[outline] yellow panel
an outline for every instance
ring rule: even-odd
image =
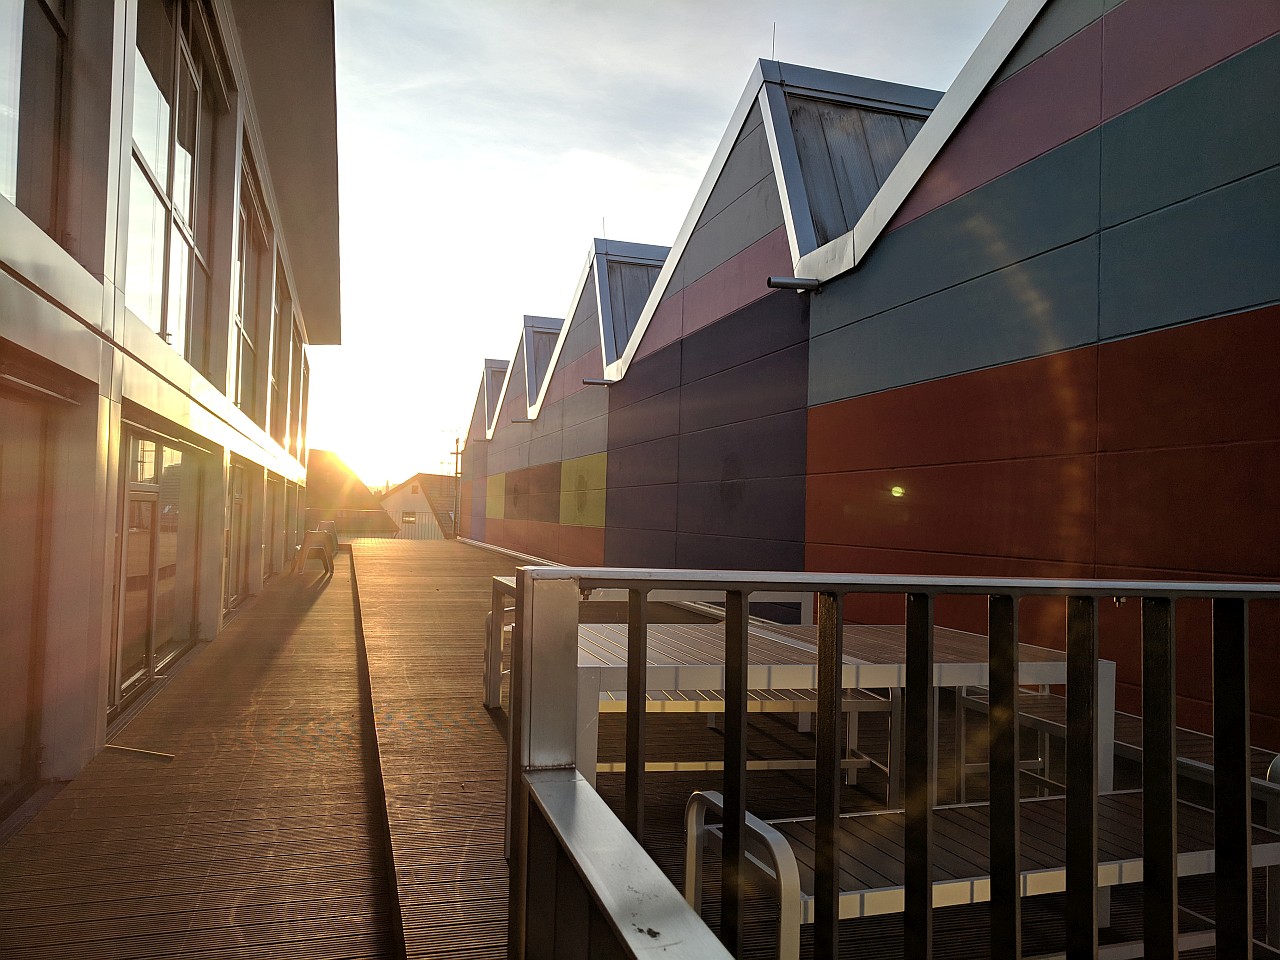
[[[492,475],[487,478],[486,497],[486,518],[503,519],[505,502],[505,473]]]
[[[582,526],[603,527],[605,522],[605,495],[607,454],[603,452],[562,462],[560,523]]]

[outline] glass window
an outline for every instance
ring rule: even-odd
[[[201,16],[186,0],[139,0],[133,93],[132,144],[125,302],[132,311],[204,373],[208,364],[207,296],[210,289],[208,259],[213,213],[214,134],[220,109],[211,88],[214,81],[197,48],[191,46],[195,20]]]
[[[55,226],[59,160],[63,62],[66,33],[59,6],[47,6],[37,0],[0,0],[0,193],[50,235],[57,237]]]
[[[156,441],[134,437],[131,442],[129,478],[131,482],[153,485],[157,483],[156,462]]]
[[[417,520],[416,512],[402,512],[402,524],[416,524]]]

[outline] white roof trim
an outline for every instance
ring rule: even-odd
[[[852,270],[859,264],[983,93],[1046,5],[1049,0],[1009,0],[958,75],[851,231],[800,257],[795,265],[795,276],[815,279],[825,282]]]

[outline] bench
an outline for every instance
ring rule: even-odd
[[[904,908],[905,813],[899,810],[841,816],[839,917],[843,919],[901,913]],[[813,817],[764,821],[748,813],[742,846],[747,860],[761,871],[779,901],[778,960],[798,960],[801,926],[814,921],[815,830]],[[931,857],[935,909],[990,900],[989,811],[987,803],[936,807],[933,816],[934,841]],[[1065,891],[1066,798],[1050,797],[1021,800],[1022,897]],[[1142,880],[1142,791],[1122,791],[1098,795],[1098,884],[1101,889]],[[684,891],[688,904],[700,911],[704,849],[720,850],[721,826],[706,823],[708,812],[723,815],[723,796],[711,790],[692,794],[685,812],[686,849]],[[1179,801],[1177,815],[1179,877],[1214,872],[1213,811]],[[1280,833],[1253,826],[1253,865],[1260,868],[1280,865]],[[1188,939],[1185,948],[1209,945]]]

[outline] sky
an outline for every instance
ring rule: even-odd
[[[564,317],[595,236],[668,246],[674,240],[757,60],[763,57],[945,91],[998,13],[1003,0],[561,0],[336,0],[342,324],[342,346],[311,347],[310,447],[335,450],[369,485],[400,482],[416,472],[453,473],[454,438],[465,438],[486,357],[511,360],[525,314]]]

